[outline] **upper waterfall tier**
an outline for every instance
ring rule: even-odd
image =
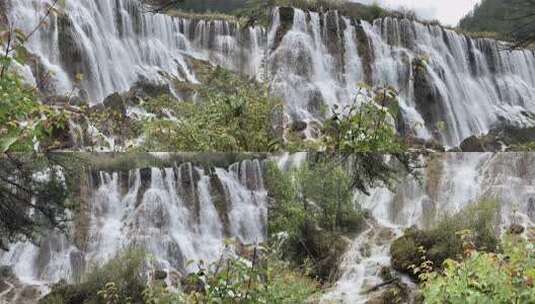
[[[9,252],[0,254],[0,265],[9,265],[24,283],[52,283],[62,279],[73,282],[78,281],[86,270],[95,265],[100,265],[130,246],[141,246],[153,257],[156,268],[170,273],[196,271],[197,262],[211,263],[217,261],[224,252],[227,239],[235,239],[237,244],[248,245],[264,242],[267,236],[267,202],[262,177],[262,163],[257,160],[245,160],[226,169],[220,168],[205,169],[186,163],[173,167],[136,169],[124,172],[95,172],[82,176],[78,200],[81,204],[69,230],[69,237],[54,232],[41,240],[39,247],[25,241],[14,245]]]
[[[125,91],[139,78],[164,81],[171,75],[184,81],[198,82],[187,59],[190,55],[270,83],[273,92],[285,100],[289,116],[294,120],[321,121],[325,113],[325,106],[349,104],[353,98],[358,83],[380,86],[393,86],[399,90],[404,126],[399,127],[401,133],[427,139],[433,138],[449,146],[456,146],[469,136],[482,134],[501,124],[524,126],[535,124],[535,53],[530,50],[506,51],[502,43],[488,39],[472,39],[439,26],[423,24],[405,19],[387,18],[368,23],[339,15],[336,11],[318,13],[289,8],[274,8],[270,27],[245,27],[237,21],[192,19],[144,13],[136,0],[108,0],[94,1],[70,0],[31,38],[28,49],[39,57],[40,65],[53,73],[52,91],[69,92],[74,88],[86,94],[93,103],[100,102],[105,96],[117,91]],[[12,0],[9,16],[15,25],[29,33],[44,17],[49,0]]]

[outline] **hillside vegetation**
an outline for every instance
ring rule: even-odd
[[[459,24],[459,28],[470,33],[479,33],[478,36],[496,38],[513,42],[518,47],[526,47],[532,45],[534,40],[535,26],[535,3],[530,0],[483,0],[476,5],[473,10],[460,20]]]

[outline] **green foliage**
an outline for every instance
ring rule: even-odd
[[[210,82],[201,88],[199,92],[201,100],[197,102],[177,102],[164,96],[148,102],[146,106],[149,111],[158,108],[164,108],[170,111],[176,119],[166,118],[150,119],[145,124],[145,149],[152,151],[251,151],[269,152],[278,149],[279,141],[272,129],[272,119],[280,109],[281,105],[270,97],[267,91],[258,84],[246,82],[240,78],[225,70],[217,68],[213,74]]]
[[[504,34],[509,32],[513,29],[514,23],[512,20],[510,21],[506,20],[511,17],[512,11],[510,6],[508,6],[508,1],[500,0],[484,0],[480,3],[476,4],[473,10],[459,21],[459,27],[464,30],[472,32],[491,32]]]
[[[144,274],[145,270],[144,266],[147,256],[144,251],[136,248],[130,248],[102,266],[94,268],[84,278],[82,283],[75,285],[69,285],[59,284],[53,287],[51,293],[41,300],[39,304],[127,304],[131,303],[148,304],[201,304],[216,303],[220,304],[247,303],[251,304],[264,303],[285,304],[302,303],[318,290],[318,284],[300,272],[292,269],[289,264],[281,260],[277,249],[255,248],[249,258],[241,257],[222,257],[219,261],[209,265],[199,264],[199,270],[186,276],[177,291],[167,287],[163,281],[148,281]]]
[[[85,275],[81,284],[73,285],[69,285],[59,284],[53,287],[51,293],[44,298],[38,303],[42,304],[62,303],[65,304],[112,304],[143,303],[143,291],[146,287],[147,282],[143,275],[143,268],[146,257],[145,251],[135,248],[129,248],[102,266],[95,267]],[[57,301],[61,298],[61,302]]]
[[[507,150],[510,152],[531,152],[535,151],[535,141],[531,141],[529,142],[518,144],[514,144],[510,146]]]
[[[146,284],[143,275],[143,266],[147,256],[143,250],[136,248],[129,248],[101,267],[96,267],[88,273],[84,281],[91,289],[98,290],[97,295],[107,304],[111,304],[105,299],[116,299],[116,303],[139,302],[142,298],[142,292]]]
[[[260,248],[255,248],[251,259],[235,258],[221,259],[208,267],[199,266],[199,271],[191,274],[183,281],[182,291],[176,294],[164,289],[159,285],[149,287],[144,291],[145,303],[150,304],[166,304],[170,303],[201,304],[215,303],[228,304],[238,303],[253,304],[262,303],[285,304],[302,303],[318,290],[318,284],[301,273],[291,269],[290,265],[281,260],[276,250]]]
[[[459,21],[459,27],[465,31],[474,33],[478,36],[497,38],[513,42],[513,48],[531,47],[535,40],[535,3],[530,0],[484,0],[474,6],[473,10]]]
[[[519,236],[507,235],[502,242],[503,253],[499,254],[477,251],[468,246],[465,259],[459,262],[452,260],[446,260],[443,273],[432,273],[426,276],[426,281],[423,286],[423,294],[425,298],[425,302],[430,304],[457,303],[535,303],[535,289],[534,285],[535,275],[535,252],[533,243],[525,240]]]
[[[47,233],[56,228],[61,230],[66,229],[66,224],[69,219],[67,210],[75,208],[76,204],[69,202],[72,187],[71,183],[79,172],[73,173],[72,168],[77,163],[72,161],[77,157],[69,155],[29,153],[13,153],[9,154],[0,154],[0,250],[7,250],[9,244],[18,241],[35,241],[42,235]]]
[[[358,153],[379,152],[396,153],[403,152],[405,149],[397,135],[395,128],[388,120],[399,115],[399,110],[397,104],[397,93],[392,88],[386,88],[378,90],[374,96],[361,93],[358,94],[353,104],[342,109],[334,108],[332,117],[325,122],[323,129],[323,140],[327,150],[339,153]],[[360,97],[364,97],[367,101],[362,102],[358,101]],[[369,102],[370,98],[373,102]]]
[[[369,5],[365,5],[361,3],[339,0],[272,0],[267,2],[269,2],[271,6],[276,6],[281,7],[283,6],[300,8],[300,9],[320,12],[322,11],[335,10],[339,11],[342,15],[363,20],[371,21],[393,14],[393,12],[389,12],[381,7],[376,3]]]
[[[353,201],[353,190],[350,178],[341,165],[334,162],[314,162],[305,164],[298,168],[283,172],[273,164],[268,165],[265,181],[272,203],[269,214],[269,234],[272,239],[283,239],[283,245],[284,258],[301,267],[309,268],[310,275],[324,281],[329,281],[333,279],[340,258],[348,245],[342,238],[344,233],[354,233],[360,230],[364,223],[364,214]]]
[[[296,171],[284,172],[279,169],[275,163],[269,162],[266,168],[265,178],[266,188],[269,189],[269,195],[272,199],[274,203],[269,213],[270,217],[268,222],[270,234],[285,232],[291,237],[298,235],[305,220],[305,210],[304,205],[298,199],[299,192],[297,182],[293,176]]]
[[[35,88],[29,88],[24,86],[19,76],[5,70],[3,77],[0,77],[0,152],[26,152],[34,150],[38,142],[42,143],[38,150],[52,150],[60,144],[55,140],[57,135],[65,130],[68,126],[68,115],[66,111],[53,108],[39,103],[36,94]],[[9,65],[11,60],[10,58],[2,57],[0,65],[5,67]]]
[[[481,250],[495,251],[498,244],[495,228],[498,210],[496,200],[483,200],[454,214],[445,216],[429,230],[420,230],[413,228],[408,229],[402,237],[394,241],[391,247],[392,264],[395,269],[407,273],[416,279],[421,279],[420,275],[430,267],[440,269],[444,261],[448,259],[457,259],[463,256],[463,234],[470,232],[474,246]],[[431,262],[425,270],[421,266],[422,262]]]
[[[353,202],[353,193],[351,179],[341,165],[329,162],[323,162],[313,163],[307,162],[300,167],[283,173],[274,163],[269,163],[266,174],[266,186],[269,190],[269,194],[274,203],[270,213],[270,230],[273,235],[283,231],[295,235],[303,226],[305,221],[314,221],[323,228],[333,231],[358,231],[362,226],[363,214],[358,205]]]

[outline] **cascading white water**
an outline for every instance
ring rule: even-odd
[[[165,81],[165,73],[189,82],[197,82],[195,75],[188,65],[185,55],[207,60],[233,70],[242,70],[254,75],[259,72],[262,47],[255,44],[262,43],[263,29],[259,27],[249,29],[247,33],[252,36],[248,45],[243,45],[247,35],[241,35],[240,24],[224,21],[215,21],[193,20],[143,12],[138,0],[107,0],[95,1],[75,0],[64,2],[64,7],[57,5],[55,10],[30,40],[27,47],[31,52],[38,56],[41,62],[52,74],[53,85],[58,93],[66,94],[75,88],[75,79],[77,74],[83,75],[81,88],[86,90],[91,103],[99,103],[110,93],[127,91],[133,83],[141,79]],[[9,16],[15,27],[22,29],[25,33],[29,33],[39,25],[53,1],[49,0],[12,0]]]
[[[152,265],[171,274],[184,273],[197,270],[197,263],[188,263],[202,261],[206,264],[217,261],[224,252],[226,239],[235,239],[239,244],[250,245],[265,241],[267,230],[267,194],[263,187],[261,161],[243,161],[227,169],[217,168],[212,173],[187,163],[171,168],[138,169],[127,172],[98,172],[91,183],[87,200],[87,214],[79,214],[73,223],[69,237],[54,233],[42,240],[39,247],[29,243],[19,243],[13,246],[9,252],[0,255],[0,265],[9,265],[22,282],[42,286],[64,279],[73,282],[79,280],[82,274],[93,265],[101,265],[131,245],[143,247],[151,256]],[[87,216],[88,227],[79,224]]]
[[[274,73],[274,86],[289,103],[290,112],[297,119],[308,121],[319,118],[318,103],[343,105],[349,102],[357,84],[368,81],[377,86],[391,85],[400,91],[400,103],[406,123],[414,135],[427,139],[433,137],[449,146],[455,146],[469,136],[486,133],[502,121],[519,126],[533,125],[533,118],[526,114],[535,112],[535,54],[531,50],[507,51],[501,43],[488,39],[470,39],[451,30],[402,19],[388,18],[377,20],[372,24],[363,21],[359,22],[331,13],[320,14],[294,10],[293,25],[272,55],[270,62]]]
[[[166,73],[193,83],[197,81],[186,57],[191,56],[269,82],[271,88],[286,101],[288,114],[293,120],[321,121],[329,106],[350,104],[359,82],[377,86],[393,86],[400,91],[400,104],[406,127],[404,132],[425,139],[433,138],[449,146],[457,146],[469,136],[483,134],[502,123],[523,127],[534,125],[535,99],[535,53],[531,50],[506,51],[503,44],[489,39],[470,39],[451,30],[402,19],[386,18],[369,23],[341,16],[336,12],[317,13],[293,9],[291,14],[284,8],[274,10],[270,29],[258,26],[245,28],[237,22],[193,19],[144,13],[139,6],[139,0],[112,0],[92,1],[70,0],[29,40],[28,49],[39,57],[42,65],[52,72],[54,85],[59,93],[70,92],[73,88],[86,90],[92,103],[99,103],[109,93],[125,91],[140,78],[164,81]],[[9,15],[15,26],[29,33],[44,16],[50,0],[12,0]],[[78,73],[85,75],[79,86],[74,79]],[[279,10],[286,11],[282,18]]]
[[[360,234],[353,242],[344,257],[341,266],[343,273],[333,289],[324,296],[322,303],[366,303],[369,297],[363,292],[383,281],[378,277],[382,267],[390,265],[389,249],[391,241],[402,234],[402,229],[414,226],[425,227],[440,219],[445,214],[451,214],[483,198],[496,198],[500,203],[500,229],[505,229],[512,223],[519,223],[528,227],[535,227],[535,186],[533,182],[535,175],[535,167],[531,166],[535,158],[535,154],[525,153],[479,154],[475,153],[443,154],[438,160],[428,161],[440,165],[437,173],[425,173],[422,184],[410,177],[405,178],[391,191],[385,188],[374,188],[369,198],[358,193],[356,200],[362,207],[370,210],[374,218],[368,222],[368,229]]]

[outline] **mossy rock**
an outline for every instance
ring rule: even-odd
[[[400,304],[409,303],[409,294],[410,294],[408,285],[398,280],[394,282],[384,287],[378,291],[373,293],[369,298],[366,304]]]
[[[350,243],[347,239],[340,234],[324,230],[312,224],[307,224],[303,229],[305,230],[303,236],[305,237],[301,245],[302,248],[298,248],[299,252],[307,253],[315,262],[315,274],[320,281],[325,282],[333,282],[337,280],[340,274],[339,267],[342,257]]]
[[[81,304],[98,303],[98,299],[94,299],[97,295],[97,290],[92,290],[88,284],[70,285],[62,283],[58,283],[57,285],[53,287],[50,293],[37,302],[40,304],[54,304],[58,303],[67,304]]]

